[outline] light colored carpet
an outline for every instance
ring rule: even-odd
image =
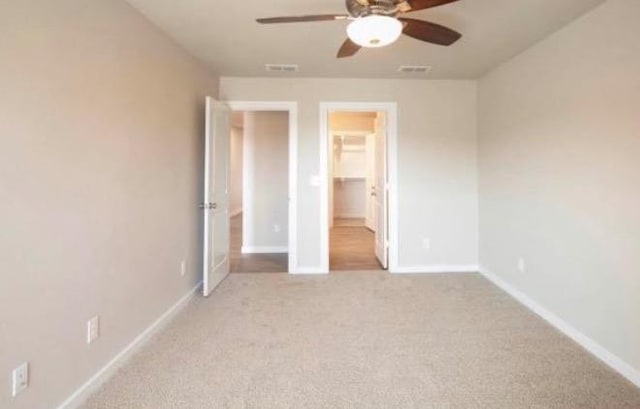
[[[382,272],[364,272],[316,277],[293,277],[283,274],[235,274],[228,277],[209,299],[197,299],[85,404],[84,408],[210,408],[247,409],[294,408],[298,409],[363,408],[466,408],[558,408],[593,409],[640,408],[640,391],[477,274],[392,276]]]

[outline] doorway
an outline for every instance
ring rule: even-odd
[[[329,172],[329,221],[330,225],[329,238],[329,266],[331,271],[358,270],[377,270],[382,267],[375,255],[375,179],[376,169],[375,156],[376,146],[375,123],[378,113],[374,112],[333,112],[329,118],[330,139]]]
[[[290,132],[291,114],[290,110],[270,110],[266,107],[262,106],[257,109],[238,103],[230,103],[232,111],[230,150],[229,184],[230,218],[230,273],[281,273],[290,271],[292,255],[290,243],[291,231],[294,226],[290,226],[291,214],[290,175],[292,174],[290,156],[292,136]]]
[[[321,108],[321,131],[323,143],[321,147],[321,163],[325,165],[323,172],[326,179],[323,210],[325,244],[323,256],[327,271],[380,270],[394,266],[396,258],[395,221],[395,213],[391,212],[395,207],[394,162],[389,158],[395,158],[396,122],[395,104],[380,104],[322,103]]]

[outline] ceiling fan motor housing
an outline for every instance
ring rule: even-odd
[[[356,18],[365,17],[371,15],[379,15],[395,17],[398,13],[398,6],[395,0],[370,0],[368,5],[362,4],[363,2],[356,0],[347,0],[347,8],[351,16]]]
[[[374,48],[386,46],[397,40],[402,34],[424,42],[445,46],[450,46],[461,38],[461,34],[447,27],[434,23],[422,20],[404,17],[405,13],[427,9],[459,1],[460,0],[345,0],[345,4],[349,14],[334,14],[306,15],[260,18],[255,21],[261,24],[270,24],[351,20],[347,28],[348,39],[343,43],[337,55],[338,59],[355,55],[362,47]]]

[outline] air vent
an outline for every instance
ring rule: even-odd
[[[266,64],[265,67],[266,71],[271,72],[284,72],[289,73],[296,72],[300,71],[298,65],[294,64]]]
[[[399,67],[398,72],[402,73],[417,74],[425,74],[425,75],[429,73],[432,67],[430,66],[405,65]]]

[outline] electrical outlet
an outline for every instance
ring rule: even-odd
[[[181,263],[181,267],[180,272],[181,272],[181,276],[185,276],[185,275],[187,271],[187,260],[183,260]]]
[[[87,322],[87,343],[90,344],[92,343],[99,337],[100,333],[100,323],[99,316],[96,316],[92,318]]]
[[[428,238],[423,238],[422,242],[422,246],[424,250],[430,250],[431,246],[430,239]]]
[[[12,371],[12,396],[15,397],[21,392],[28,387],[29,379],[29,363],[25,362]]]
[[[273,228],[273,229],[275,233],[279,233],[281,232],[281,228],[280,225],[276,224],[275,224]]]
[[[525,261],[523,258],[519,258],[518,261],[518,269],[521,273],[525,273],[526,271]]]

